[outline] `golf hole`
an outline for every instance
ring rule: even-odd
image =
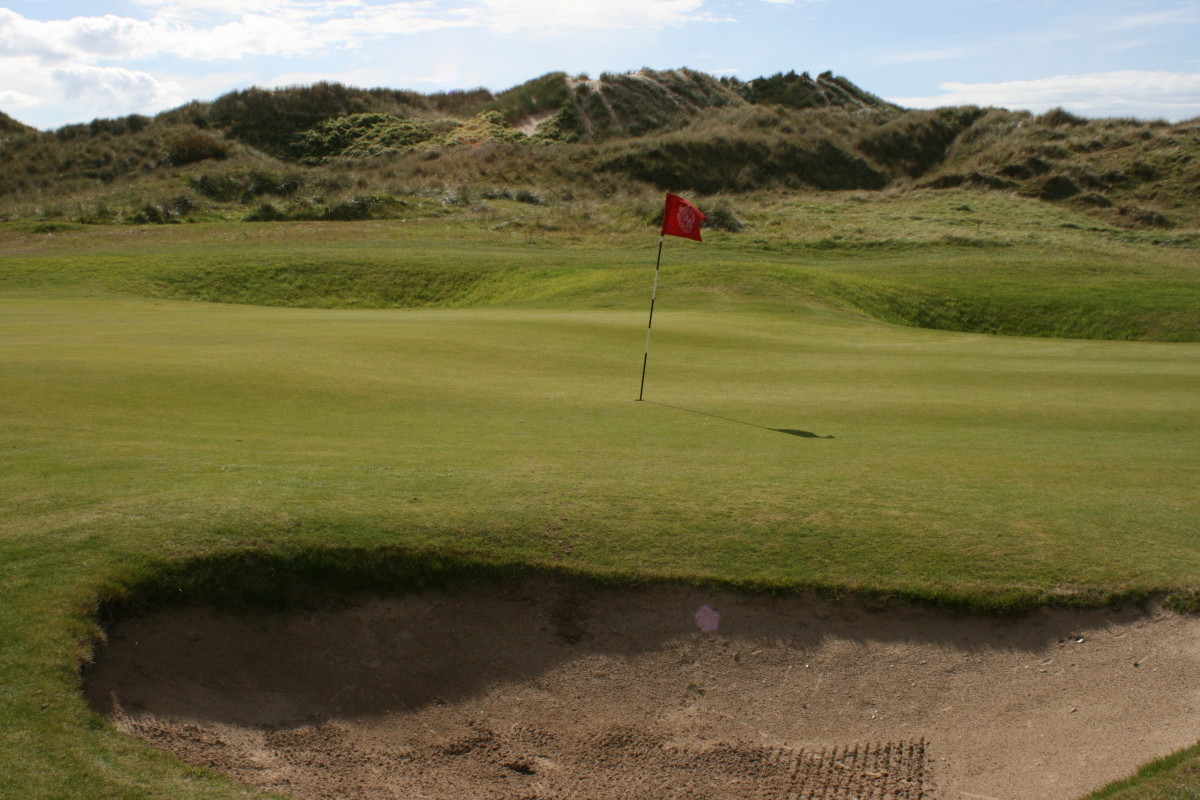
[[[83,682],[90,704],[126,733],[247,783],[297,798],[739,798],[1076,798],[1200,739],[1200,619],[1164,612],[1042,610],[1015,620],[951,614],[918,607],[744,595],[673,586],[618,588],[541,578],[345,603],[292,613],[233,613],[197,606],[117,619]]]

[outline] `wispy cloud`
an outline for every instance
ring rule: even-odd
[[[1089,13],[1039,19],[1038,24],[996,32],[983,28],[968,28],[946,41],[930,42],[931,46],[882,51],[863,55],[875,63],[888,64],[906,64],[959,59],[1020,58],[1023,53],[1043,53],[1051,49],[1085,46],[1090,50],[1101,50],[1110,54],[1154,46],[1164,38],[1178,35],[1181,29],[1200,26],[1200,7],[1193,3],[1184,6],[1151,13],[1109,15]]]
[[[612,30],[657,30],[716,20],[704,10],[704,0],[411,0],[403,2],[369,0],[141,0],[133,1],[144,10],[144,18],[111,14],[42,20],[28,18],[9,8],[0,8],[0,85],[6,88],[1,100],[10,107],[71,107],[71,120],[98,113],[126,113],[159,110],[179,96],[181,85],[192,86],[195,81],[179,82],[162,77],[164,64],[195,71],[198,64],[243,61],[251,57],[316,59],[366,47],[369,43],[435,31],[461,29],[534,37]],[[393,77],[418,82],[452,82],[462,72],[457,66],[438,62],[419,78]],[[344,65],[341,70],[303,71],[292,75],[353,74]],[[363,74],[363,83],[378,83],[377,71]],[[279,83],[264,75],[259,83]]]
[[[940,94],[920,97],[891,97],[891,101],[907,107],[928,108],[955,105],[991,106],[1038,111],[1061,107],[1090,116],[1132,116],[1178,120],[1197,116],[1200,112],[1200,73],[1125,70],[1113,72],[1053,76],[1039,79],[989,83],[942,83]]]
[[[335,82],[353,86],[374,86],[380,83],[379,71],[375,69],[361,68],[333,72],[327,71],[297,71],[280,74],[266,81],[261,81],[257,85],[268,88],[280,88],[299,85],[310,85],[321,81]],[[462,71],[458,65],[453,62],[442,62],[429,65],[429,69],[421,73],[388,75],[387,86],[401,86],[456,83],[461,76]]]
[[[1200,10],[1191,5],[1152,13],[1115,15],[1099,15],[1087,13],[1065,16],[1012,35],[992,37],[988,46],[1009,48],[1014,47],[1043,47],[1060,46],[1072,43],[1087,43],[1094,48],[1102,48],[1110,52],[1144,46],[1178,34],[1181,28],[1200,26]]]
[[[477,24],[500,33],[510,33],[518,31],[563,31],[573,29],[615,29],[672,27],[703,20],[710,21],[714,18],[702,11],[703,0],[612,0],[603,3],[593,0],[479,0],[466,8],[466,15]]]
[[[139,60],[164,55],[199,61],[231,60],[254,55],[294,56],[305,55],[333,47],[343,47],[365,38],[375,38],[466,25],[483,25],[482,21],[465,18],[461,10],[453,9],[440,16],[431,15],[414,3],[371,7],[346,16],[315,19],[296,13],[271,14],[242,13],[231,19],[204,26],[172,18],[156,17],[147,21],[111,15],[48,21],[29,20],[7,9],[0,9],[0,57],[31,56],[48,62],[69,60],[87,63],[108,60]]]
[[[29,56],[48,61],[140,60],[166,55],[197,61],[231,60],[249,56],[304,56],[335,48],[348,48],[367,40],[453,28],[473,28],[505,33],[675,27],[694,22],[717,20],[703,10],[704,0],[467,0],[418,0],[414,2],[367,3],[363,0],[258,0],[249,11],[243,0],[138,0],[154,13],[148,20],[110,15],[43,21],[28,19],[9,9],[0,8],[0,57]]]
[[[35,106],[41,102],[34,96],[13,90],[0,90],[0,107],[7,108],[23,108]]]
[[[1099,24],[1104,28],[1115,31],[1125,31],[1133,29],[1174,27],[1182,25],[1200,25],[1200,9],[1193,3],[1185,3],[1176,8],[1148,13],[1119,15],[1098,20]],[[1084,17],[1089,20],[1093,17]]]
[[[156,17],[167,19],[201,23],[222,19],[239,18],[249,13],[296,21],[345,16],[373,8],[403,6],[431,7],[434,3],[421,1],[374,3],[361,0],[255,0],[251,8],[244,0],[132,0],[138,5],[151,9]]]
[[[619,68],[630,65],[605,63],[616,55],[636,66],[644,50],[655,58],[694,58],[698,50],[714,47],[711,27],[737,13],[745,34],[719,57],[721,63],[762,62],[764,70],[794,66],[794,39],[758,35],[805,11],[819,10],[829,41],[860,43],[855,62],[892,80],[926,81],[935,69],[945,78],[969,76],[1003,82],[945,83],[940,89],[890,90],[924,96],[895,99],[918,107],[966,102],[1038,109],[1061,105],[1083,113],[1178,117],[1195,116],[1194,55],[1185,43],[1200,33],[1200,3],[1190,0],[1097,0],[1096,8],[1041,16],[1035,21],[1008,12],[990,15],[998,25],[977,24],[966,6],[999,9],[1002,4],[965,4],[961,24],[905,27],[880,39],[864,34],[859,13],[835,13],[853,5],[815,0],[253,0],[124,0],[122,14],[103,13],[103,1],[93,15],[55,18],[56,2],[0,7],[0,107],[20,108],[36,124],[59,124],[93,114],[153,113],[173,98],[209,97],[253,82],[265,85],[335,78],[358,84],[456,84],[515,78],[518,64],[537,63],[538,69]],[[1005,82],[1005,77],[1156,64],[1161,72],[1114,71]],[[913,20],[944,6],[910,0]]]

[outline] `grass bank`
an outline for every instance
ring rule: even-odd
[[[1193,232],[1141,234],[1101,226],[1070,211],[1017,197],[929,191],[899,194],[775,195],[746,200],[744,234],[710,231],[702,248],[672,243],[663,265],[678,304],[723,302],[743,307],[828,306],[907,326],[1002,335],[1152,341],[1200,341],[1200,282],[1195,267],[1200,241]],[[0,289],[65,289],[230,303],[317,308],[477,307],[514,304],[583,307],[635,307],[644,301],[647,265],[654,261],[653,207],[630,203],[535,206],[501,199],[402,221],[251,223],[207,223],[139,228],[68,226],[48,230],[10,223],[0,234],[9,252]]]

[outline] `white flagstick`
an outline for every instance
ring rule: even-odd
[[[652,289],[652,293],[646,339],[642,373],[638,401],[643,401],[644,386],[646,371],[648,360],[648,353],[657,286],[663,246],[665,236],[660,233],[660,239]]]

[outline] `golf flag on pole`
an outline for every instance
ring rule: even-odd
[[[667,193],[662,225],[661,234],[670,235],[701,241],[700,226],[706,219],[705,215],[684,199],[673,194]]]
[[[700,227],[706,216],[685,200],[667,192],[653,282],[640,388],[638,401],[643,401],[650,338],[664,238],[670,235],[701,241]]]

